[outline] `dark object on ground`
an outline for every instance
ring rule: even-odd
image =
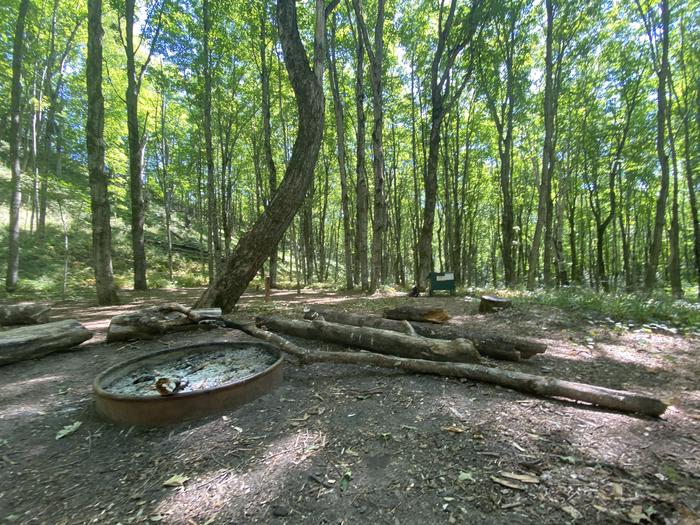
[[[26,302],[24,303],[0,305],[0,325],[6,326],[19,325],[29,325],[47,323],[51,306],[45,304]]]
[[[70,349],[91,338],[93,334],[76,320],[65,320],[34,326],[25,326],[0,333],[0,365],[3,365],[25,360],[39,358],[54,352]]]
[[[280,349],[297,357],[301,364],[323,362],[373,366],[441,376],[465,378],[482,382],[495,384],[525,393],[546,397],[561,398],[589,403],[608,409],[657,417],[665,412],[667,405],[660,400],[640,393],[610,389],[583,383],[578,383],[496,368],[476,364],[440,362],[396,357],[364,352],[328,352],[302,348],[271,332],[254,327],[250,324],[226,321],[227,326],[240,329],[249,334],[269,342]]]
[[[480,298],[481,300],[479,306],[479,313],[489,313],[499,311],[503,309],[510,308],[512,305],[511,300],[492,296],[485,295]]]
[[[264,343],[250,342],[227,343],[208,343],[165,350],[118,364],[98,375],[93,384],[96,407],[99,415],[121,424],[155,426],[198,418],[211,414],[238,407],[271,391],[281,383],[283,377],[282,366],[284,360],[278,350]],[[156,366],[190,355],[200,355],[207,352],[217,353],[226,350],[248,349],[252,347],[258,347],[274,356],[274,363],[262,372],[239,381],[212,388],[188,392],[175,392],[170,395],[143,396],[137,395],[123,395],[112,393],[106,390],[114,381],[146,365]]]
[[[326,322],[322,320],[309,321],[289,320],[273,316],[258,317],[255,322],[259,326],[265,326],[271,330],[309,339],[317,339],[349,346],[371,350],[378,353],[413,358],[441,361],[464,362],[479,362],[479,355],[472,343],[463,339],[458,339],[450,341],[431,339],[364,326],[360,327]]]
[[[401,306],[384,311],[384,317],[390,319],[427,322],[436,323],[443,323],[449,320],[451,317],[445,309],[432,307],[406,306]]]
[[[419,297],[420,293],[417,285],[414,285],[411,289],[408,294],[408,297]]]
[[[112,318],[108,331],[107,342],[121,341],[141,339],[151,339],[169,332],[197,329],[202,321],[220,319],[222,314],[221,309],[217,308],[199,309],[191,309],[177,303],[168,303],[163,305],[146,308],[135,312],[118,315]]]
[[[431,272],[428,274],[429,282],[429,295],[432,296],[435,291],[448,291],[452,297],[455,293],[455,284],[454,273],[450,272]]]
[[[437,339],[451,340],[459,338],[467,339],[472,341],[480,355],[496,359],[510,361],[519,361],[521,357],[520,347],[524,350],[522,358],[528,358],[537,353],[542,353],[546,349],[545,345],[524,340],[511,340],[494,335],[475,334],[466,329],[453,326],[411,322],[383,318],[375,314],[360,315],[327,309],[328,310],[308,310],[303,317],[308,320],[322,318],[329,322],[357,326],[365,326]]]

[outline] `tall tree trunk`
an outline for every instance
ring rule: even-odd
[[[259,48],[261,67],[262,114],[263,122],[264,142],[263,146],[268,176],[269,193],[268,204],[272,200],[276,191],[277,181],[276,169],[272,153],[271,140],[271,132],[270,113],[271,109],[270,94],[270,64],[268,59],[266,29],[267,23],[267,0],[263,0],[260,16],[260,35]],[[269,273],[271,287],[276,287],[277,277],[277,249],[275,249],[270,256]]]
[[[212,82],[210,58],[210,42],[211,20],[209,0],[203,0],[203,53],[202,62],[204,75],[203,112],[207,174],[207,204],[209,259],[209,284],[213,283],[219,271],[219,266],[221,259],[221,246],[219,233],[217,200],[215,175],[211,119],[211,108]]]
[[[543,230],[551,213],[547,213],[551,206],[551,179],[552,175],[550,161],[552,157],[554,128],[554,106],[553,43],[554,11],[553,0],[546,0],[547,25],[546,30],[545,79],[544,104],[544,116],[545,132],[542,159],[541,175],[539,187],[539,197],[537,211],[537,219],[530,252],[528,259],[527,289],[534,290],[537,274]],[[550,262],[545,259],[545,267]]]
[[[383,140],[384,109],[383,104],[383,80],[384,34],[385,0],[378,0],[376,21],[374,31],[374,46],[371,45],[369,34],[358,0],[352,0],[357,20],[358,30],[360,36],[364,41],[370,65],[370,84],[372,93],[373,113],[372,145],[373,159],[373,180],[374,184],[372,238],[371,253],[370,291],[374,291],[380,285],[383,263],[383,244],[386,226],[386,208]]]
[[[357,125],[356,126],[356,207],[355,260],[354,264],[355,274],[355,279],[364,291],[369,290],[368,246],[367,242],[369,197],[365,157],[365,148],[366,120],[364,104],[364,61],[365,49],[363,37],[359,34],[356,40],[357,56],[355,87],[355,101]]]
[[[145,246],[144,232],[145,216],[143,170],[143,161],[145,149],[145,141],[139,126],[138,109],[138,101],[142,75],[136,73],[136,52],[134,45],[135,0],[125,0],[125,19],[126,31],[125,46],[127,61],[127,84],[126,97],[129,157],[131,212],[131,226],[134,286],[135,290],[147,290]]]
[[[277,0],[277,13],[280,39],[284,53],[286,66],[296,99],[299,117],[297,136],[286,172],[277,193],[268,207],[251,228],[241,239],[231,255],[226,258],[223,269],[213,285],[202,295],[197,304],[221,307],[224,312],[230,312],[260,267],[276,247],[302,203],[312,179],[320,148],[323,130],[324,102],[322,81],[323,73],[322,65],[325,54],[316,52],[312,69],[298,31],[295,0]],[[325,15],[323,1],[316,1],[315,51],[322,50],[325,32]]]
[[[650,291],[655,288],[657,280],[657,269],[661,252],[666,211],[666,204],[669,188],[669,160],[665,150],[666,140],[665,133],[667,104],[666,89],[669,66],[668,58],[670,14],[668,0],[661,0],[661,58],[659,63],[655,51],[651,51],[658,80],[657,89],[657,128],[656,149],[661,172],[660,190],[656,202],[656,207],[653,231],[645,275],[645,290]],[[654,35],[656,28],[651,28],[648,21],[647,28],[650,46],[652,50],[658,47]],[[642,13],[643,17],[647,16]]]
[[[347,181],[346,160],[345,127],[342,104],[340,96],[338,75],[336,63],[336,19],[334,14],[332,19],[329,52],[329,76],[332,93],[335,118],[336,138],[341,190],[341,203],[343,219],[343,239],[345,274],[345,286],[347,290],[353,290],[352,237]]]
[[[88,167],[91,200],[92,250],[98,305],[116,304],[118,300],[112,270],[110,210],[108,187],[109,182],[104,163],[105,150],[104,131],[104,100],[102,92],[102,63],[103,59],[102,42],[103,35],[102,20],[102,0],[88,0],[88,44],[86,68],[87,99],[88,97],[86,132]]]
[[[10,108],[10,145],[9,156],[11,167],[11,192],[8,243],[8,253],[6,283],[6,290],[11,293],[16,290],[19,268],[19,249],[20,227],[19,219],[21,202],[21,180],[20,147],[22,138],[21,117],[21,95],[22,89],[21,78],[24,49],[24,35],[25,21],[30,0],[21,0],[14,33],[12,67],[12,78]]]

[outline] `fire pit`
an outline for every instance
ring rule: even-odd
[[[118,364],[108,369],[96,377],[93,386],[97,410],[99,414],[117,423],[154,426],[203,417],[210,414],[238,407],[274,389],[282,380],[282,356],[277,349],[264,343],[227,342],[223,343],[209,343],[165,350]]]

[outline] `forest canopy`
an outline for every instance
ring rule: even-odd
[[[219,285],[254,226],[287,203],[290,218],[277,235],[249,237],[257,257],[238,278],[244,288],[256,273],[269,276],[273,287],[329,283],[348,289],[373,291],[385,285],[426,288],[429,271],[451,271],[459,287],[583,286],[606,291],[668,290],[676,297],[700,293],[700,230],[696,197],[700,188],[700,4],[695,0],[452,1],[350,0],[323,2],[184,0],[67,2],[63,0],[7,0],[0,8],[0,97],[2,260],[7,260],[6,291],[68,291],[97,286],[100,302],[114,301],[118,287]],[[295,142],[310,139],[304,119],[316,120],[322,135],[308,184],[288,185]],[[292,69],[313,71],[301,92],[291,76]],[[279,23],[290,15],[287,31]]]

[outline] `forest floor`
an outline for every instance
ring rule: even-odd
[[[94,411],[91,382],[100,371],[123,360],[189,342],[246,339],[240,332],[222,329],[169,335],[155,341],[105,344],[103,338],[112,315],[166,300],[192,303],[201,289],[122,293],[123,306],[101,309],[87,301],[56,304],[54,318],[77,318],[97,335],[77,350],[0,368],[0,523],[99,524],[157,523],[182,524],[283,523],[343,524],[362,523],[391,524],[473,523],[478,524],[643,523],[700,523],[700,337],[657,326],[628,325],[585,312],[528,304],[487,316],[477,314],[477,299],[460,297],[360,296],[321,292],[276,292],[271,303],[263,303],[261,294],[247,293],[234,317],[244,319],[271,312],[298,317],[306,304],[342,308],[349,311],[372,312],[408,301],[445,307],[453,316],[452,323],[471,323],[514,335],[527,336],[548,344],[547,353],[520,363],[497,363],[504,367],[615,388],[645,391],[673,403],[660,419],[634,417],[570,402],[531,397],[492,385],[357,366],[317,364],[299,368],[287,363],[281,387],[237,410],[193,422],[158,428],[130,428],[104,422]],[[163,483],[176,474],[188,478],[181,487],[167,488]],[[57,432],[80,420],[78,430],[58,440]],[[299,345],[330,348],[317,342],[294,339]]]

